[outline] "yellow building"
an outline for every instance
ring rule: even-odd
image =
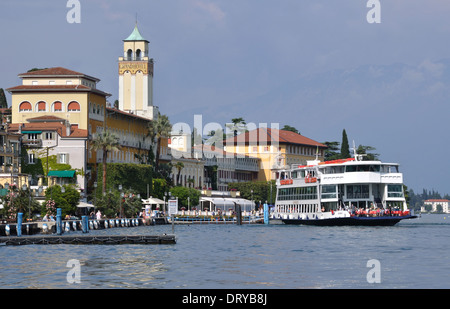
[[[48,154],[60,157],[62,149],[71,154],[65,163],[70,165],[90,174],[102,160],[101,151],[91,151],[89,144],[96,134],[104,130],[109,130],[117,136],[121,147],[120,151],[109,153],[108,162],[131,163],[139,163],[139,159],[135,155],[147,154],[152,142],[147,137],[147,127],[151,120],[134,114],[109,107],[106,99],[111,95],[96,88],[100,80],[91,76],[64,68],[56,67],[24,73],[19,75],[22,79],[22,85],[6,89],[12,94],[12,122],[11,127],[17,131],[26,130],[33,140],[33,152],[37,153],[38,148],[46,148],[46,142],[48,135],[57,130],[49,127],[50,122],[67,127],[67,133],[61,134],[62,139],[55,144],[56,138],[51,139],[55,145],[48,146]],[[82,176],[78,181],[79,189],[84,190],[88,184],[89,177]],[[74,144],[74,137],[87,142]],[[33,131],[28,128],[39,128]]]
[[[224,140],[224,147],[227,153],[233,153],[244,156],[259,158],[260,162],[258,177],[258,181],[267,181],[276,179],[277,171],[283,168],[294,165],[305,165],[307,160],[314,160],[316,157],[323,162],[324,152],[327,146],[299,134],[290,131],[267,128],[259,128]]]
[[[149,58],[149,41],[143,38],[136,25],[130,36],[124,40],[124,56],[119,58],[119,109],[125,111],[129,112],[151,119],[155,119],[158,114],[158,108],[153,105],[153,69],[154,63],[152,58]]]

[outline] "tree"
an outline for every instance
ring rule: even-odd
[[[61,207],[62,215],[64,216],[68,214],[75,214],[77,210],[77,206],[80,198],[80,194],[73,186],[69,185],[64,185],[64,193],[62,187],[58,185],[48,187],[45,193],[45,203],[43,203],[41,211],[42,215],[49,214],[56,215],[56,209]]]
[[[178,171],[177,176],[177,181],[176,185],[180,185],[180,179],[181,171],[184,167],[184,164],[181,162],[177,162],[174,166],[177,170]]]
[[[107,162],[107,156],[108,152],[114,151],[118,151],[120,148],[118,137],[109,131],[105,130],[97,135],[92,142],[91,149],[97,151],[102,150],[103,175],[103,180],[102,193],[105,193],[106,189],[106,184]]]
[[[196,206],[199,204],[200,196],[200,191],[192,188],[188,188],[179,186],[178,187],[174,187],[170,189],[170,190],[172,197],[177,197],[178,199],[178,207]],[[188,201],[188,196],[189,198],[189,204]]]
[[[341,157],[342,159],[351,158],[350,153],[348,140],[346,130],[344,129],[342,133],[341,153]]]
[[[0,88],[0,108],[8,108],[8,106],[5,94],[3,88]]]
[[[162,138],[169,136],[172,129],[172,126],[167,115],[161,115],[158,111],[158,117],[147,125],[148,132],[147,136],[151,137],[152,144],[156,140],[157,145],[155,163],[155,171],[158,171],[159,167],[160,153],[161,142]]]
[[[242,133],[246,131],[246,129],[247,129],[245,120],[241,117],[237,118],[235,118],[231,119],[232,124],[228,123],[227,122],[226,126],[232,133],[227,136],[231,136],[230,137],[234,136],[234,137],[238,135],[238,133]]]
[[[367,146],[359,145],[356,151],[357,154],[361,154],[365,155],[366,159],[369,160],[378,160],[379,154],[375,153],[369,153],[369,151],[373,151],[377,149],[371,146]]]
[[[290,131],[295,133],[300,134],[300,133],[296,128],[289,125],[284,125],[284,127],[280,130]]]
[[[340,153],[339,151],[340,147],[340,143],[336,141],[332,141],[334,142],[324,142],[323,145],[324,143],[327,147],[327,149],[325,149],[324,156],[324,160],[326,161],[335,160],[340,158]]]

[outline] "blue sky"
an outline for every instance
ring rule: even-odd
[[[100,78],[99,88],[112,94],[111,102],[118,98],[118,57],[122,55],[122,42],[133,30],[137,13],[140,32],[150,43],[150,56],[155,59],[154,102],[172,123],[183,122],[193,124],[194,114],[202,114],[204,123],[213,122],[224,124],[233,118],[242,117],[248,122],[288,124],[295,127],[304,135],[318,141],[340,141],[342,130],[346,129],[350,140],[358,144],[375,146],[383,161],[400,162],[407,186],[420,193],[423,187],[450,194],[449,180],[450,162],[446,157],[450,150],[449,133],[450,65],[450,2],[441,0],[381,0],[381,24],[368,24],[366,16],[369,11],[366,0],[309,0],[155,0],[151,1],[125,0],[81,0],[81,24],[67,23],[67,0],[2,0],[0,12],[1,55],[0,88],[6,88],[20,84],[17,75],[31,68],[61,66]]]

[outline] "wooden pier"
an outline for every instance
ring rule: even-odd
[[[78,235],[68,236],[52,235],[24,236],[19,237],[15,236],[11,237],[0,237],[0,245],[11,245],[15,246],[22,245],[42,245],[61,244],[88,245],[92,244],[96,245],[100,244],[105,245],[134,244],[176,244],[176,239],[175,235],[170,235],[164,234],[162,235],[140,235],[136,236],[122,235]]]

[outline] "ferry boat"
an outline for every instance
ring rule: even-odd
[[[275,207],[269,219],[275,223],[294,224],[329,226],[358,225],[367,226],[392,226],[404,219],[416,218],[413,212],[408,209],[404,194],[403,183],[403,175],[399,170],[399,163],[384,163],[377,161],[363,160],[365,155],[360,155],[355,152],[354,158],[321,162],[317,160],[307,161],[307,165],[301,166],[295,165],[288,169],[279,170],[277,174],[277,195]]]

